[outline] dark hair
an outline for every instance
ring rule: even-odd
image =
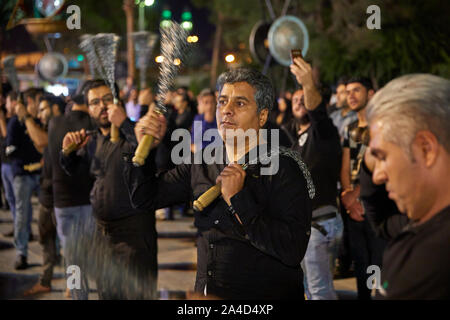
[[[89,104],[88,99],[88,94],[90,90],[104,86],[108,87],[109,89],[109,86],[107,82],[101,79],[95,79],[97,80],[92,80],[86,81],[83,85],[83,92],[85,104],[87,105]],[[118,87],[116,83],[114,83],[114,86],[115,88],[117,94],[119,91]]]
[[[233,84],[239,82],[246,82],[255,89],[255,99],[257,106],[259,112],[265,109],[271,110],[274,104],[275,99],[275,95],[273,87],[270,79],[258,71],[253,69],[243,67],[229,70],[223,73],[218,77],[217,84],[217,89],[220,93],[223,88],[223,86],[227,83]]]
[[[346,85],[347,85],[351,83],[359,83],[364,86],[367,90],[373,89],[372,83],[369,78],[363,77],[351,77],[347,80]]]
[[[209,88],[206,88],[204,89],[200,92],[198,96],[201,97],[208,96],[212,95],[211,96],[215,97],[215,92]]]
[[[341,85],[346,85],[348,82],[348,77],[344,76],[343,76],[339,78],[336,83],[336,88],[340,86]]]
[[[13,90],[12,90],[8,92],[6,96],[7,97],[9,97],[12,101],[16,101],[18,100],[18,96],[17,92],[16,92]]]
[[[23,97],[25,101],[29,98],[33,99],[34,100],[38,94],[44,94],[45,92],[43,88],[38,88],[34,87],[28,89],[23,92]]]
[[[66,103],[64,99],[60,97],[54,95],[50,93],[45,93],[39,100],[39,102],[46,101],[47,101],[51,109],[56,103],[61,114],[64,114]]]

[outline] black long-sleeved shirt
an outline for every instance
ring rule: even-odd
[[[293,150],[299,151],[310,171],[316,190],[316,196],[313,200],[313,210],[325,206],[333,206],[337,208],[337,186],[340,176],[342,154],[339,135],[336,128],[327,114],[325,102],[323,102],[313,111],[308,110],[308,113],[311,125],[305,132],[298,136],[298,129],[294,120],[288,125],[281,126],[285,132],[290,136]]]
[[[363,203],[365,213],[377,236],[390,241],[396,234],[400,230],[408,224],[409,220],[407,216],[399,212],[395,203],[395,202],[388,198],[388,194],[385,188],[385,184],[381,185],[375,185],[372,180],[372,174],[362,160],[360,172],[360,184],[361,188],[360,197]]]
[[[60,154],[62,147],[62,142],[64,137],[67,132],[78,131],[82,129],[91,130],[95,127],[88,113],[80,111],[71,111],[66,115],[52,118],[49,124],[49,141],[48,145],[49,153],[49,160],[51,163],[53,189],[54,207],[61,208],[86,205],[90,204],[90,200],[89,196],[93,183],[93,179],[89,172],[90,167],[88,163],[82,162],[77,166],[76,171],[69,175],[64,171],[60,164]]]
[[[404,299],[423,300],[450,299],[450,206],[442,210],[435,216],[428,221],[418,226],[412,223],[398,231],[396,235],[389,243],[385,251],[383,259],[383,266],[381,274],[381,284],[384,289],[384,299]]]
[[[384,253],[381,274],[381,285],[383,289],[377,291],[377,297],[383,299],[450,299],[450,206],[444,209],[428,221],[418,226],[409,220],[407,216],[399,212],[394,202],[389,199],[384,185],[375,185],[371,178],[371,174],[363,160],[360,172],[361,196],[366,213],[378,236],[390,240]]]
[[[42,156],[37,150],[27,132],[25,123],[19,121],[18,116],[13,116],[8,123],[7,127],[6,150],[6,154],[9,158],[12,166],[13,175],[17,176],[35,174],[40,174],[40,169],[31,172],[24,169],[24,166],[40,162],[42,158]],[[33,119],[36,123],[41,124],[38,120]]]
[[[220,197],[202,211],[195,213],[195,225],[199,228],[197,276],[195,290],[203,293],[206,285],[207,294],[212,294],[225,299],[303,299],[303,277],[300,265],[305,253],[309,239],[311,218],[311,201],[308,194],[306,179],[298,165],[292,158],[282,155],[279,159],[279,171],[273,175],[260,175],[261,165],[250,165],[247,170],[243,189],[231,198],[232,205],[244,225],[240,225],[234,215],[230,214],[228,204]],[[183,164],[156,177],[153,151],[147,160],[147,165],[135,169],[128,158],[125,175],[133,205],[138,208],[155,209],[196,199],[215,184],[215,180],[226,165],[222,164]]]
[[[123,176],[124,167],[123,154],[133,152],[137,145],[136,139],[134,133],[134,123],[127,118],[122,124],[120,128],[121,139],[116,143],[110,142],[110,135],[105,136],[99,131],[91,137],[91,139],[84,148],[67,156],[60,153],[61,164],[64,170],[70,175],[76,174],[79,166],[83,164],[90,166],[90,174],[95,178],[90,197],[94,216],[101,221],[106,222],[124,218],[143,212],[144,211],[132,207]]]

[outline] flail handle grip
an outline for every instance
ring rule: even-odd
[[[74,142],[71,143],[71,144],[62,150],[63,155],[66,156],[67,156],[76,150],[78,146],[78,144]]]
[[[135,152],[135,154],[132,160],[134,166],[138,167],[144,165],[145,161],[149,154],[152,143],[153,143],[154,137],[150,135],[144,135],[137,148]]]
[[[195,201],[194,200],[193,206],[196,211],[203,211],[203,209],[210,205],[213,201],[221,195],[221,186],[220,182],[209,189],[205,192]]]
[[[117,143],[119,140],[119,130],[115,125],[111,124],[111,130],[110,141],[113,143]]]
[[[119,140],[119,128],[117,127],[113,124],[111,124],[110,133],[110,141],[113,143],[117,143]],[[118,105],[119,101],[117,98],[114,98],[114,104],[117,105]]]

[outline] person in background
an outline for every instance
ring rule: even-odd
[[[136,88],[132,88],[130,91],[127,101],[126,106],[126,112],[129,119],[136,123],[139,119],[141,114],[141,106],[138,102],[138,92]]]
[[[342,188],[341,199],[344,206],[349,216],[348,225],[349,237],[352,256],[355,262],[355,275],[357,279],[358,299],[365,300],[371,299],[371,291],[367,286],[367,279],[368,277],[367,268],[372,265],[376,265],[381,266],[383,252],[386,245],[386,241],[376,236],[372,226],[366,217],[365,212],[360,200],[360,190],[359,175],[363,158],[367,145],[367,136],[366,106],[375,93],[369,79],[360,77],[349,78],[346,85],[347,97],[347,103],[352,110],[357,113],[358,120],[347,126],[344,135],[341,175],[341,184]]]
[[[15,115],[15,107],[17,103],[18,94],[11,90],[6,97],[6,113],[4,117],[0,117],[1,129],[1,153],[0,151],[2,165],[1,168],[1,174],[4,190],[5,188],[5,197],[10,209],[14,223],[16,214],[15,205],[15,200],[13,183],[14,179],[13,171],[12,167],[11,160],[6,153],[7,128],[10,121]],[[6,233],[5,236],[10,237],[14,237],[14,227],[10,232]]]
[[[347,103],[346,78],[343,77],[338,80],[335,94],[336,102],[330,109],[333,109],[329,116],[338,130],[342,144],[343,144],[345,128],[350,124],[357,120],[357,114],[351,110]],[[345,278],[352,275],[352,261],[348,230],[348,223],[349,217],[341,201],[339,202],[340,212],[344,226],[343,236],[340,244],[335,273],[336,277],[341,278]],[[339,182],[339,194],[343,191]]]
[[[27,258],[28,254],[28,243],[30,239],[31,231],[32,210],[31,199],[33,192],[39,193],[39,180],[43,148],[45,147],[44,137],[47,134],[40,134],[44,129],[38,129],[40,123],[37,118],[38,114],[38,103],[36,103],[36,98],[41,95],[39,90],[32,88],[24,92],[24,101],[27,101],[27,106],[17,103],[15,108],[16,114],[8,123],[6,145],[6,155],[11,158],[12,170],[14,178],[13,182],[16,210],[16,217],[14,223],[14,238],[17,254],[16,260],[14,266],[16,270],[26,269],[28,266]]]
[[[42,169],[39,200],[40,205],[39,210],[38,224],[39,230],[39,241],[43,249],[43,272],[38,282],[23,294],[27,296],[41,293],[50,292],[54,266],[60,261],[61,257],[59,253],[59,244],[57,238],[57,234],[56,223],[53,206],[53,199],[52,166],[48,147],[44,148],[43,158],[44,164]],[[40,98],[38,117],[44,129],[48,131],[49,123],[52,118],[61,116],[65,110],[65,102],[62,98],[54,96],[50,94],[45,94]]]
[[[201,110],[202,113],[195,116],[191,128],[191,150],[194,154],[197,151],[201,150],[211,143],[214,143],[215,140],[209,141],[203,140],[203,136],[206,131],[210,129],[217,129],[216,116],[215,118],[216,110],[216,101],[214,91],[208,88],[201,91],[197,98],[198,104],[198,110]]]
[[[287,98],[279,97],[277,101],[277,109],[275,110],[271,116],[270,120],[275,124],[280,127],[286,124],[291,121],[292,117],[292,110],[291,101],[286,99]]]
[[[292,149],[298,151],[301,155],[309,169],[316,189],[316,194],[312,202],[312,224],[311,235],[302,265],[305,272],[305,292],[308,299],[313,300],[336,300],[337,296],[333,284],[333,270],[340,240],[342,236],[343,226],[338,210],[337,200],[338,194],[337,184],[339,180],[342,156],[339,135],[327,113],[327,105],[328,97],[323,97],[314,82],[311,65],[299,57],[294,59],[290,67],[291,73],[295,76],[297,81],[304,88],[294,92],[292,97],[293,119],[290,126],[285,127],[292,138]]]
[[[347,103],[346,80],[345,78],[340,78],[337,84],[336,93],[336,97],[335,110],[330,113],[330,117],[338,130],[342,142],[344,138],[345,127],[357,120],[357,113],[351,110]]]

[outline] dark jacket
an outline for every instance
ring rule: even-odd
[[[9,158],[12,166],[13,175],[16,176],[20,175],[39,174],[41,170],[36,170],[32,172],[25,170],[23,166],[36,163],[41,161],[42,156],[35,147],[26,130],[26,126],[23,122],[19,121],[17,116],[13,116],[8,123],[7,127],[6,150],[6,154]],[[38,120],[33,120],[37,123],[41,123]]]
[[[95,180],[90,194],[90,198],[93,209],[94,216],[98,219],[106,222],[125,218],[143,212],[132,208],[123,177],[124,163],[122,154],[131,152],[136,148],[137,144],[134,132],[134,123],[127,118],[120,127],[121,138],[119,142],[113,144],[110,140],[110,135],[105,136],[99,131],[92,136],[88,144],[82,149],[67,156],[60,154],[61,165],[67,173],[72,176],[76,174],[80,165],[90,165],[90,173]]]
[[[260,164],[252,165],[247,169],[244,188],[231,199],[232,206],[244,224],[240,225],[224,200],[219,198],[201,212],[195,212],[195,225],[199,228],[197,277],[195,288],[196,292],[204,292],[205,286],[207,293],[226,299],[303,299],[303,276],[300,265],[306,250],[310,234],[311,212],[311,203],[308,193],[306,180],[297,163],[292,158],[282,155],[279,160],[279,171],[273,175],[260,175]],[[133,204],[136,208],[155,209],[196,199],[203,193],[215,184],[216,179],[226,164],[183,164],[156,177],[153,151],[144,167],[135,168],[128,157],[125,176]]]
[[[49,142],[48,147],[52,173],[52,182],[54,186],[54,207],[61,208],[86,205],[90,204],[89,196],[93,183],[93,179],[89,172],[89,165],[84,162],[80,163],[74,172],[69,176],[63,169],[60,164],[60,154],[62,147],[62,142],[64,137],[67,132],[78,131],[82,129],[91,130],[95,128],[90,116],[86,112],[78,111],[71,111],[66,115],[52,118],[49,124]]]

